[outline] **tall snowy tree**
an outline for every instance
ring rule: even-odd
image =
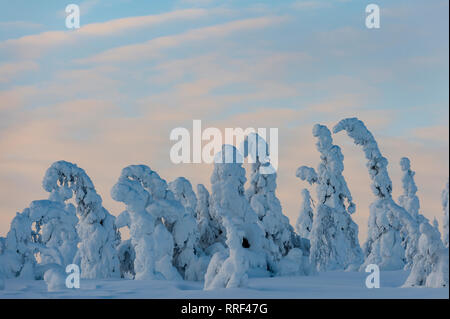
[[[283,214],[281,204],[276,195],[276,180],[277,176],[276,172],[271,165],[269,159],[270,157],[268,144],[262,137],[255,133],[250,133],[245,139],[242,147],[245,157],[249,156],[252,161],[249,186],[245,193],[252,209],[257,215],[260,222],[264,230],[266,239],[264,248],[268,253],[270,270],[275,274],[279,271],[278,266],[282,258],[287,255],[290,250],[295,247],[296,239],[296,235],[292,226],[290,225],[288,217]]]
[[[403,190],[403,194],[399,196],[398,201],[399,205],[403,207],[419,224],[423,222],[427,222],[427,220],[424,216],[419,213],[420,207],[420,202],[418,197],[416,194],[418,190],[414,180],[415,172],[411,170],[410,161],[407,157],[402,157],[400,163],[401,169],[403,173],[402,182]]]
[[[358,228],[350,216],[355,210],[355,205],[342,173],[344,169],[343,156],[339,147],[332,144],[331,131],[325,126],[317,124],[313,127],[313,136],[318,138],[316,146],[321,155],[321,162],[316,173],[313,168],[301,167],[297,170],[297,177],[310,182],[317,184],[317,206],[314,215],[310,237],[311,245],[310,258],[319,271],[345,269],[354,270],[363,262],[363,255],[358,240]]]
[[[418,249],[417,253],[414,257],[414,262],[410,273],[403,287],[425,287],[440,288],[449,286],[449,249],[445,248],[440,238],[440,234],[438,230],[427,222],[425,222],[420,225],[420,232],[421,234],[418,243]]]
[[[387,170],[388,160],[382,156],[377,143],[371,132],[367,129],[363,122],[355,118],[348,118],[340,121],[333,129],[334,134],[344,130],[353,139],[356,145],[362,146],[365,156],[368,161],[366,165],[372,181],[371,188],[377,199],[370,205],[370,211],[368,233],[368,238],[364,246],[365,259],[364,264],[360,267],[363,272],[367,264],[377,264],[381,270],[392,270],[401,269],[406,266],[412,265],[414,255],[417,250],[417,243],[419,234],[417,223],[404,208],[396,204],[392,198],[392,183]]]
[[[442,204],[444,212],[443,221],[443,241],[445,246],[449,248],[449,184],[447,181],[446,187],[443,191],[441,196],[442,200]]]
[[[312,202],[312,199],[309,192],[306,188],[301,191],[302,201],[302,205],[296,223],[296,231],[300,236],[305,238],[310,239],[313,221],[313,210],[311,206]]]
[[[75,259],[80,262],[81,270],[81,277],[90,279],[99,278],[120,277],[119,263],[116,248],[120,241],[120,235],[115,225],[115,219],[102,205],[102,199],[97,193],[91,180],[84,170],[74,164],[64,161],[59,161],[52,164],[46,172],[43,183],[44,189],[50,193],[50,200],[57,201],[66,201],[75,195],[76,208],[79,219],[77,230],[80,241],[78,253]]]
[[[222,151],[216,154],[213,173],[211,177],[212,191],[210,203],[211,215],[219,219],[225,229],[226,237],[227,251],[221,251],[214,253],[205,276],[205,290],[220,288],[232,288],[245,286],[250,272],[267,273],[267,255],[263,248],[265,239],[263,227],[256,214],[251,208],[244,194],[244,185],[246,181],[245,170],[242,166],[243,158],[234,146],[228,145],[222,145]]]

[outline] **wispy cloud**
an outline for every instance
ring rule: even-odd
[[[11,55],[26,58],[38,57],[45,52],[61,45],[73,45],[73,40],[78,40],[87,37],[93,38],[101,36],[114,36],[134,29],[145,28],[165,23],[170,21],[191,20],[207,16],[209,12],[204,9],[185,9],[154,15],[135,17],[122,18],[100,23],[95,23],[84,25],[79,29],[75,31],[71,30],[63,31],[48,31],[37,34],[24,36],[17,39],[10,39],[0,43],[0,49],[10,53]]]
[[[159,55],[162,50],[176,47],[189,42],[202,41],[212,39],[222,38],[234,33],[249,30],[255,30],[264,28],[285,21],[286,17],[263,17],[259,18],[253,18],[229,22],[222,24],[211,26],[190,30],[180,34],[155,38],[143,43],[129,45],[111,49],[88,58],[79,60],[80,63],[99,63],[123,61],[136,61],[145,58],[153,58]]]
[[[8,63],[0,65],[0,83],[5,83],[9,82],[13,79],[21,74],[21,73],[29,71],[35,71],[39,69],[39,68],[38,64],[32,61],[23,61],[19,62],[13,63]]]

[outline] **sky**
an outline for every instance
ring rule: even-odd
[[[12,1],[0,0],[0,236],[5,236],[12,218],[35,200],[49,197],[41,185],[46,170],[55,160],[71,161],[86,170],[103,199],[104,205],[113,215],[118,215],[125,207],[111,199],[110,192],[125,165],[146,164],[168,181],[184,175],[194,185],[202,182],[209,189],[212,166],[205,164],[173,164],[168,157],[174,142],[169,139],[170,130],[183,126],[192,132],[192,120],[201,119],[203,128],[279,128],[279,160],[277,190],[284,212],[294,225],[301,203],[301,190],[311,186],[295,177],[296,168],[302,165],[317,167],[320,160],[312,133],[313,124],[319,123],[331,127],[345,117],[359,117],[373,133],[387,161],[395,199],[402,193],[399,161],[404,156],[409,157],[416,177],[422,213],[429,219],[436,217],[441,224],[443,214],[440,197],[449,175],[449,82],[448,1],[432,0],[371,1],[380,7],[380,29],[367,29],[365,8],[369,1],[333,0],[307,1],[203,0],[151,1],[110,0],[60,1]],[[359,227],[361,246],[366,237],[370,203],[374,200],[363,152],[342,132],[332,136],[344,155],[344,175],[357,207],[353,218]],[[69,30],[65,25],[65,6],[70,3],[79,4],[81,28]]]

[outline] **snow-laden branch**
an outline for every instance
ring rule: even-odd
[[[333,129],[333,133],[337,133],[343,130],[347,132],[348,136],[352,138],[356,144],[362,146],[365,156],[368,161],[366,165],[368,169],[372,182],[371,189],[376,196],[380,198],[387,198],[391,197],[392,189],[392,183],[387,170],[388,160],[382,156],[377,143],[371,132],[366,127],[362,121],[356,118],[348,118],[340,121]]]

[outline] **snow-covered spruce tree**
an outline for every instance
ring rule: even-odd
[[[160,216],[154,216],[149,208],[156,204],[156,200],[151,194],[164,198],[167,186],[165,182],[160,178],[158,174],[145,165],[131,165],[123,169],[118,181],[113,187],[111,191],[111,195],[114,200],[122,202],[126,204],[127,210],[118,216],[118,226],[122,226],[127,225],[130,229],[130,238],[134,253],[133,271],[137,280],[154,279],[181,280],[181,276],[173,265],[173,255],[174,245],[173,238],[171,234],[162,223]],[[174,202],[176,209],[181,210],[181,206],[178,202]],[[122,268],[132,268],[124,263]],[[154,231],[158,226],[159,232]]]
[[[311,229],[312,231],[313,217],[313,210],[311,206],[313,202],[309,192],[306,188],[301,191],[302,201],[302,205],[296,223],[296,231],[298,235],[304,238],[310,239]]]
[[[412,265],[413,258],[417,250],[417,243],[419,235],[418,224],[403,207],[396,204],[392,198],[392,183],[387,170],[388,160],[382,156],[377,143],[371,132],[367,129],[363,122],[355,118],[348,118],[340,121],[333,129],[333,133],[337,133],[343,130],[353,139],[356,145],[362,146],[365,156],[368,161],[366,165],[372,181],[371,188],[377,199],[370,205],[370,212],[368,230],[368,238],[364,246],[365,262],[360,268],[363,272],[367,264],[377,264],[381,270],[397,270]]]
[[[355,211],[355,205],[342,173],[344,169],[342,153],[339,146],[332,144],[331,131],[325,126],[317,124],[313,127],[313,136],[318,138],[316,146],[321,155],[321,162],[318,166],[317,174],[313,169],[304,166],[299,168],[296,175],[301,179],[317,184],[317,203],[310,236],[311,246],[310,258],[312,263],[316,265],[317,270],[322,271],[344,269],[353,270],[360,266],[363,261],[363,254],[358,241],[358,226],[353,221],[351,216]]]
[[[245,286],[249,274],[267,274],[267,253],[263,250],[265,238],[263,227],[256,214],[251,208],[244,194],[244,185],[246,181],[245,170],[242,166],[243,158],[234,146],[228,145],[222,145],[222,151],[216,154],[213,173],[211,177],[212,190],[210,202],[211,215],[219,218],[225,229],[226,237],[227,251],[221,251],[214,253],[205,276],[205,290],[220,288],[232,288]]]
[[[91,180],[84,170],[80,168],[76,165],[65,161],[59,161],[52,164],[46,172],[43,182],[43,186],[46,191],[50,192],[50,200],[57,201],[65,201],[75,195],[75,199],[77,214],[79,218],[79,222],[77,226],[77,232],[80,239],[79,249],[73,262],[80,263],[81,273],[81,277],[90,279],[99,278],[120,277],[119,263],[116,248],[120,241],[120,235],[115,225],[115,219],[102,205],[102,199],[97,193]]]
[[[210,195],[204,184],[197,184],[197,195],[198,199],[197,204],[196,213],[199,231],[199,242],[200,248],[204,250],[208,255],[212,256],[216,252],[224,248],[226,238],[225,237],[225,233],[222,226],[217,219],[212,217],[210,213]]]
[[[404,156],[400,161],[401,169],[403,173],[402,182],[403,190],[403,194],[399,196],[398,201],[399,205],[401,206],[420,224],[424,222],[428,222],[424,216],[419,213],[420,207],[420,203],[419,199],[416,194],[417,188],[414,179],[415,172],[411,170],[410,160]]]
[[[421,234],[418,243],[418,251],[414,258],[414,262],[410,273],[403,287],[420,287],[422,286],[435,288],[448,287],[449,285],[449,249],[445,248],[440,238],[440,234],[438,230],[427,222],[425,222],[420,225],[420,232]]]
[[[268,144],[262,137],[255,133],[249,133],[241,147],[244,157],[249,157],[252,162],[249,186],[245,193],[251,207],[258,217],[264,229],[266,239],[264,248],[268,254],[268,261],[270,271],[275,274],[283,272],[285,275],[287,271],[279,269],[281,260],[294,248],[302,250],[303,245],[296,245],[297,242],[301,242],[290,223],[288,217],[283,214],[281,204],[275,193],[277,188],[276,181],[277,175],[275,170],[270,163],[270,157]],[[298,260],[299,265],[304,263],[298,274],[307,274],[309,271],[309,252],[305,249],[300,253],[305,257]]]
[[[447,181],[446,187],[443,191],[441,196],[442,200],[442,204],[444,212],[443,221],[443,241],[445,246],[449,248],[449,184]]]

